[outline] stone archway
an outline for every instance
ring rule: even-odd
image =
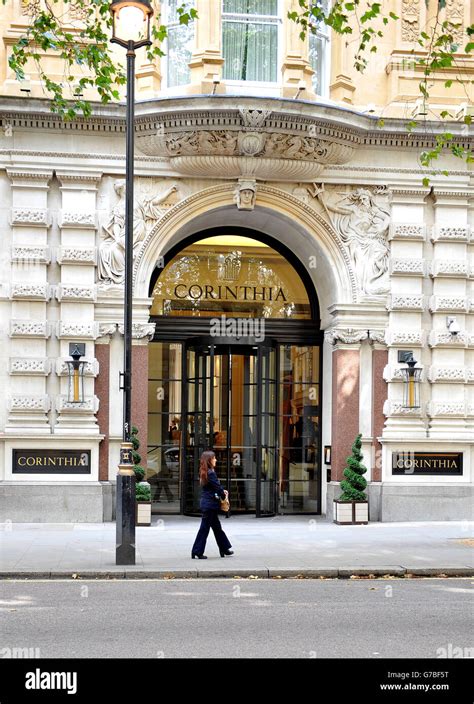
[[[258,186],[256,207],[252,210],[238,210],[234,202],[235,183],[227,183],[203,190],[181,201],[170,209],[150,231],[134,263],[134,298],[139,301],[147,298],[149,283],[159,257],[188,236],[221,225],[247,227],[275,237],[292,250],[306,269],[316,289],[321,307],[321,325],[323,329],[330,324],[329,306],[339,303],[355,303],[357,295],[355,275],[347,253],[329,224],[311,207],[294,196],[271,186]]]

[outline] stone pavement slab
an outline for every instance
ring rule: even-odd
[[[285,516],[263,519],[238,515],[221,521],[236,554],[221,559],[212,532],[209,537],[206,550],[207,560],[191,560],[191,548],[200,522],[198,518],[179,516],[154,516],[152,526],[136,528],[136,564],[132,566],[115,565],[115,523],[87,524],[0,524],[0,577],[70,578],[72,574],[93,578],[152,578],[207,576],[306,577],[348,577],[356,575],[428,576],[434,574],[474,576],[473,543],[474,524],[468,521],[450,522],[372,523],[359,526],[338,526],[320,517]]]

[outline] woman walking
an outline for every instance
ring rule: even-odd
[[[220,498],[224,499],[228,495],[228,491],[223,489],[214,470],[217,460],[214,451],[206,451],[201,454],[199,472],[202,491],[200,505],[203,514],[201,524],[193,546],[191,554],[192,558],[208,559],[204,554],[206,543],[210,528],[212,528],[221,556],[232,555],[231,545],[221,526],[218,515],[218,511],[220,507]]]

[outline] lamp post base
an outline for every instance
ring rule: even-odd
[[[117,492],[116,505],[116,565],[135,565],[135,526],[136,522],[135,491],[135,475],[131,461],[131,443],[123,443],[121,450],[121,461],[117,478],[116,488]]]

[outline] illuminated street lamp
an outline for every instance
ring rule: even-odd
[[[141,47],[151,45],[150,34],[150,24],[153,11],[149,0],[114,0],[110,5],[113,21],[112,43],[116,43],[127,49],[126,147],[125,233],[124,337],[123,406],[123,433],[117,482],[116,543],[116,564],[135,564],[135,477],[133,467],[131,436],[132,353],[132,282],[133,250],[133,213],[134,195],[133,190],[134,168],[134,100],[135,78],[135,50]]]

